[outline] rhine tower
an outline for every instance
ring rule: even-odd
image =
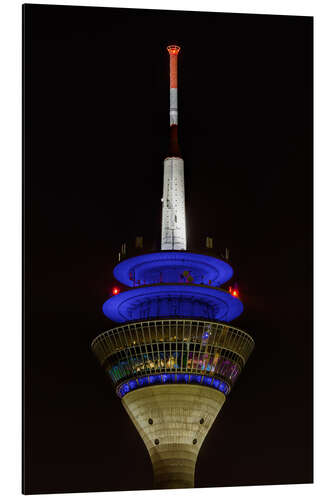
[[[185,209],[184,166],[178,142],[178,86],[177,71],[179,46],[167,46],[170,60],[170,145],[168,155],[164,161],[162,212],[161,251],[144,254],[142,237],[137,237],[135,255],[127,257],[126,245],[123,243],[113,275],[123,286],[124,290],[115,287],[112,297],[103,304],[103,313],[119,325],[93,339],[92,349],[112,381],[124,407],[146,445],[153,467],[155,488],[183,488],[194,487],[195,467],[200,447],[254,347],[254,341],[248,333],[227,324],[242,313],[243,307],[237,288],[220,286],[232,279],[233,270],[228,260],[228,251],[223,258],[213,253],[212,238],[206,238],[206,247],[200,254],[187,250]]]

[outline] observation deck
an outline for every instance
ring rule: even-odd
[[[179,384],[204,385],[228,394],[243,368],[254,346],[252,338],[243,331],[225,324],[241,314],[244,306],[238,296],[219,286],[232,278],[233,269],[227,262],[212,256],[183,251],[164,251],[138,255],[123,260],[114,268],[114,276],[129,289],[114,295],[103,304],[103,312],[109,319],[122,324],[97,337],[92,344],[92,349],[115,385],[120,398],[129,392],[150,385]]]
[[[162,319],[130,323],[112,329],[98,336],[92,343],[92,349],[116,387],[118,396],[121,398],[129,392],[150,385],[177,384],[190,384],[205,385],[218,390],[227,395],[237,379],[254,347],[254,341],[246,332],[222,323],[189,319]]]

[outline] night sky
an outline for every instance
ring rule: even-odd
[[[196,485],[201,487],[312,482],[312,320],[312,155],[313,151],[312,128],[312,17],[194,13],[83,7],[24,6],[24,64],[25,68],[24,115],[25,295],[24,492],[39,493],[145,489],[152,488],[152,470],[147,450],[90,349],[92,339],[115,325],[102,314],[102,306],[115,282],[112,272],[121,243],[133,244],[136,235],[143,235],[148,250],[159,249],[163,166],[168,147],[169,117],[169,62],[166,44],[176,43],[182,46],[179,58],[179,118],[180,142],[185,164],[186,202],[189,248],[203,249],[206,235],[213,237],[217,252],[228,246],[245,311],[233,324],[252,334],[257,346],[201,449],[197,464]]]

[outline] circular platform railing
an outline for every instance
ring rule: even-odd
[[[175,373],[207,375],[227,382],[230,388],[237,379],[254,347],[254,340],[245,332],[226,324],[214,322],[188,319],[159,319],[147,321],[128,323],[101,334],[92,343],[92,349],[102,365],[109,374],[115,385],[126,380],[138,378],[144,375],[152,375],[170,373]]]

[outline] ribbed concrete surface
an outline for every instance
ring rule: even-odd
[[[206,436],[225,400],[224,393],[205,386],[193,386],[185,385],[164,385],[141,388],[127,394],[122,400],[124,406],[146,445],[153,465],[155,488],[189,488],[194,487],[195,466],[199,450]]]

